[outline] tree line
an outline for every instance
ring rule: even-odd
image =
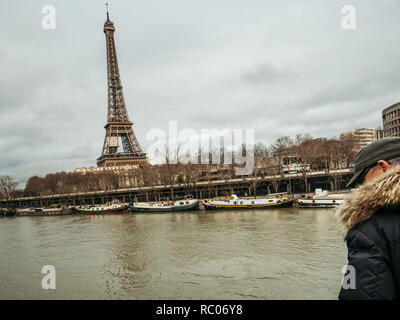
[[[197,182],[201,181],[224,180],[234,178],[238,178],[235,174],[236,164],[223,165],[223,150],[220,151],[221,162],[212,164],[211,158],[208,164],[190,163],[171,163],[167,156],[164,164],[156,165],[151,165],[147,163],[140,164],[137,168],[119,171],[113,170],[106,170],[79,172],[65,172],[49,173],[43,177],[37,176],[30,177],[26,183],[24,190],[17,190],[17,184],[13,178],[9,176],[0,177],[0,197],[8,199],[14,196],[37,196],[96,191],[105,191],[131,187],[153,187],[159,185],[169,187],[172,199],[174,195],[174,184],[181,184],[189,194]],[[249,179],[251,187],[255,190],[258,182],[256,178],[274,175],[276,179],[272,180],[272,191],[277,192],[279,185],[279,175],[287,173],[291,164],[300,173],[305,173],[310,170],[328,170],[347,168],[352,164],[355,158],[355,142],[353,136],[346,136],[339,140],[335,139],[316,139],[309,135],[300,134],[294,137],[285,136],[278,138],[270,145],[258,142],[254,147],[254,167],[251,174],[247,176],[254,179]],[[247,152],[243,146],[243,153]]]

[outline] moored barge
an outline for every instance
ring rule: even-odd
[[[206,210],[227,210],[232,209],[236,210],[241,209],[260,209],[281,208],[290,207],[293,205],[293,201],[285,197],[261,198],[254,198],[248,199],[243,198],[239,198],[234,193],[231,197],[227,198],[222,198],[210,200],[203,200],[203,205]]]
[[[69,207],[63,207],[43,208],[29,207],[31,208],[18,209],[17,211],[17,215],[20,216],[40,216],[69,215],[73,214],[73,208]]]
[[[198,199],[184,199],[182,200],[177,200],[173,201],[165,200],[167,201],[147,202],[140,202],[134,203],[130,206],[131,212],[159,212],[157,213],[164,212],[169,212],[180,211],[193,210],[198,209]]]
[[[298,204],[300,208],[331,208],[336,207],[344,203],[347,194],[331,194],[326,190],[322,191],[321,189],[316,189],[314,196],[310,197],[305,197],[298,199]]]
[[[80,206],[74,208],[75,213],[82,214],[107,214],[120,213],[129,209],[129,205],[125,203],[114,202],[102,205],[98,205]]]
[[[10,208],[4,209],[0,208],[0,216],[15,216],[17,212],[18,211],[14,208]]]

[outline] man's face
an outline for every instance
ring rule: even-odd
[[[364,178],[363,183],[364,183],[371,180],[387,171],[388,170],[393,166],[384,160],[379,160],[376,165],[369,169],[365,175]]]

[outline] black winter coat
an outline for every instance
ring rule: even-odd
[[[348,230],[346,237],[348,252],[348,265],[354,266],[355,274],[355,289],[340,287],[339,299],[354,299],[358,300],[371,299],[400,299],[400,293],[400,169],[393,170],[362,186],[352,194],[351,198],[339,210],[339,214]]]
[[[346,238],[348,250],[348,264],[354,266],[356,278],[355,285],[356,289],[345,289],[341,288],[339,299],[355,299],[359,300],[370,299],[395,299],[399,298],[400,290],[400,210],[381,210],[367,220],[360,223],[350,230]]]

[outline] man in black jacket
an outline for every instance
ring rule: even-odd
[[[338,214],[346,229],[346,239],[348,250],[348,266],[352,267],[355,273],[355,282],[353,286],[342,285],[339,295],[339,299],[354,299],[358,300],[371,299],[400,299],[400,293],[400,162],[400,137],[383,139],[373,142],[358,153],[356,161],[355,173],[347,186],[360,185],[349,197],[339,209]]]

